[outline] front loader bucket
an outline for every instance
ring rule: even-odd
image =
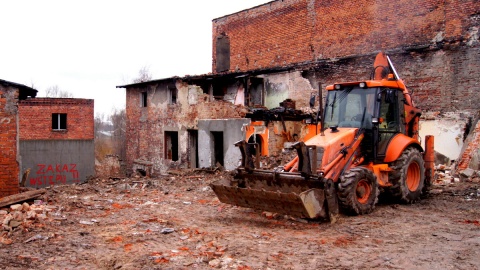
[[[221,202],[233,205],[290,215],[305,218],[322,218],[327,217],[326,200],[326,196],[323,183],[321,179],[307,180],[302,177],[300,173],[283,173],[261,170],[255,170],[249,173],[241,170],[236,176],[237,179],[232,180],[224,179],[214,182],[210,185],[213,190]]]

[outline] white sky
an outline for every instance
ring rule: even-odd
[[[172,1],[162,0],[86,0],[80,1],[50,0],[0,1],[0,27],[2,36],[0,43],[0,79],[6,80],[30,86],[40,91],[37,96],[44,97],[46,88],[57,85],[61,90],[71,92],[75,98],[95,99],[95,113],[110,114],[113,108],[122,109],[125,105],[125,89],[118,89],[114,86],[131,83],[141,68],[146,67],[154,79],[168,78],[174,76],[197,75],[211,72],[212,46],[212,20],[236,12],[269,2],[271,0],[176,0]]]

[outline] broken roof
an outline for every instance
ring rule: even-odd
[[[116,88],[124,88],[144,86],[154,83],[157,83],[175,80],[180,80],[188,82],[191,81],[205,80],[224,79],[247,77],[269,74],[270,73],[275,73],[296,70],[301,70],[316,69],[320,67],[324,68],[328,68],[330,64],[353,59],[354,57],[376,55],[377,51],[372,53],[361,54],[355,55],[351,55],[343,57],[324,59],[319,59],[311,61],[307,61],[300,63],[294,63],[282,66],[263,68],[245,71],[231,71],[216,73],[212,73],[200,75],[187,75],[183,77],[177,76],[166,78],[147,81],[116,86]]]
[[[7,87],[9,86],[18,88],[20,90],[19,97],[20,100],[26,99],[29,96],[34,98],[36,95],[38,91],[32,88],[22,84],[17,83],[4,80],[0,79],[0,85],[6,86]]]
[[[309,62],[276,67],[260,69],[251,70],[247,71],[237,71],[216,73],[212,73],[200,75],[187,75],[183,77],[176,76],[172,77],[142,82],[123,85],[116,86],[116,88],[123,88],[136,87],[148,85],[154,83],[164,82],[173,80],[192,81],[204,80],[223,79],[241,78],[243,77],[256,76],[266,74],[286,71],[305,68],[313,64],[317,64],[321,61],[313,62],[309,61]]]

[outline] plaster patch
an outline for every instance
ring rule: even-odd
[[[460,156],[463,145],[463,135],[465,123],[457,120],[445,120],[442,119],[438,120],[428,120],[420,122],[420,136],[423,142],[426,135],[433,135],[435,139],[434,147],[436,152],[440,153],[446,156],[452,160],[456,160]]]

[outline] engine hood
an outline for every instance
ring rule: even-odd
[[[325,166],[335,159],[339,154],[340,150],[341,150],[352,143],[359,128],[338,128],[336,132],[331,129],[325,130],[323,136],[319,134],[313,137],[305,142],[306,145],[314,145],[318,148],[323,148],[323,154],[321,167]]]

